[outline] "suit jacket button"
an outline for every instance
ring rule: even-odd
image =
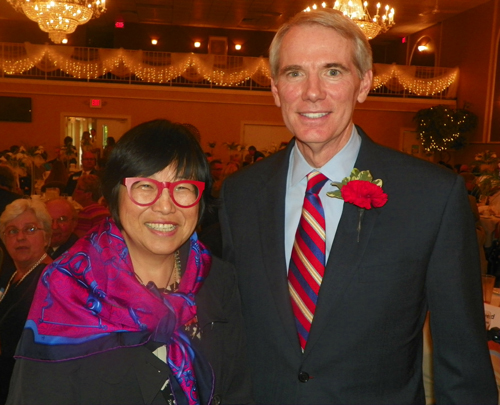
[[[298,374],[298,378],[300,382],[304,383],[308,382],[308,381],[310,378],[309,374],[307,372],[303,372],[303,371]]]
[[[220,395],[214,395],[212,402],[212,405],[220,405],[222,403]]]

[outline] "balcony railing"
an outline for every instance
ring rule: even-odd
[[[269,64],[267,58],[211,55],[143,51],[138,50],[111,49],[10,43],[0,43],[0,78],[15,78],[114,83],[137,85],[153,85],[182,87],[269,91],[271,82]],[[410,97],[448,99],[455,99],[458,80],[458,68],[441,68],[375,64],[373,87],[370,95],[394,97]]]

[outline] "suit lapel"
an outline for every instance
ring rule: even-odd
[[[285,209],[285,203],[287,174],[289,163],[289,158],[294,142],[288,144],[286,153],[282,154],[281,158],[272,169],[275,174],[264,186],[258,200],[259,208],[262,214],[259,218],[260,224],[260,229],[265,229],[261,236],[262,250],[264,257],[264,263],[267,280],[267,286],[271,290],[275,306],[291,344],[300,348],[288,289],[287,266],[284,249]]]
[[[361,229],[358,243],[358,223],[360,213],[358,207],[348,203],[344,203],[343,211],[330,252],[326,267],[313,322],[305,353],[306,356],[321,336],[323,328],[332,320],[332,312],[339,308],[343,297],[343,293],[347,290],[357,274],[373,229],[382,208],[365,210],[361,222]],[[380,162],[373,158],[374,144],[358,127],[362,140],[360,150],[354,167],[360,170],[370,170],[375,178],[383,178],[383,173],[376,169],[380,167]]]

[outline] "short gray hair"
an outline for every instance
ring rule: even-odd
[[[0,217],[0,236],[4,242],[4,232],[8,223],[15,219],[20,215],[29,210],[33,212],[38,220],[40,221],[47,237],[47,239],[49,245],[52,234],[52,219],[44,203],[41,201],[28,198],[26,199],[22,198],[13,201],[13,202],[7,205]]]
[[[350,19],[344,16],[342,12],[332,9],[322,9],[309,12],[302,11],[297,14],[289,21],[280,27],[273,40],[270,46],[269,53],[269,59],[272,77],[276,82],[279,76],[280,58],[280,52],[283,39],[288,32],[295,26],[310,25],[318,25],[335,30],[339,35],[353,42],[353,52],[352,59],[357,71],[359,78],[362,79],[367,72],[372,69],[372,51],[369,43],[366,37],[359,27]]]

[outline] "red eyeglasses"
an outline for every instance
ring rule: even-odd
[[[126,186],[130,199],[136,204],[142,206],[148,206],[154,204],[160,197],[164,189],[168,189],[170,197],[176,206],[183,208],[188,208],[197,204],[201,197],[205,187],[205,182],[189,180],[182,180],[174,182],[160,182],[151,178],[133,177],[128,177],[123,179],[122,184]]]

